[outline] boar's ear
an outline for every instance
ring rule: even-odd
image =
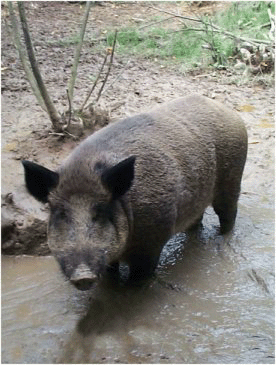
[[[103,184],[107,186],[107,187],[111,192],[114,199],[119,197],[126,193],[129,189],[132,183],[134,176],[134,170],[135,156],[132,156],[120,162],[116,165],[110,168],[108,168],[103,172],[101,177]]]
[[[34,196],[38,200],[44,203],[48,202],[48,195],[51,189],[57,186],[59,179],[58,173],[54,172],[35,163],[29,161],[23,160],[22,163],[24,167],[25,173],[25,180],[26,186],[30,194]]]

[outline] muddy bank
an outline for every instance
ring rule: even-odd
[[[33,204],[33,203],[26,194],[26,199],[18,194],[16,193],[9,193],[1,196],[1,236],[2,254],[14,254],[18,255],[22,254],[49,255],[50,251],[47,244],[47,208],[41,207],[38,203]],[[37,206],[37,210],[33,208]]]

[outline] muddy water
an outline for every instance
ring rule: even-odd
[[[162,255],[156,277],[141,287],[120,286],[105,282],[88,292],[79,292],[63,279],[53,257],[2,257],[2,363],[187,363],[274,363],[274,238],[273,225],[274,213],[272,208],[255,208],[249,215],[248,198],[242,198],[235,233],[225,239],[217,237],[215,227],[217,220],[210,208],[205,215],[203,231],[192,235],[178,235],[167,244]]]

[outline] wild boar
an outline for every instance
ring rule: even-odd
[[[161,251],[165,243],[177,232],[188,230],[200,221],[207,206],[212,205],[219,218],[221,235],[231,231],[235,222],[242,175],[247,155],[247,133],[243,122],[237,114],[218,102],[199,95],[192,95],[163,104],[148,112],[124,119],[109,125],[93,134],[83,141],[55,172],[29,161],[23,161],[27,189],[35,198],[44,203],[49,203],[50,211],[48,230],[48,244],[60,264],[62,271],[78,289],[86,290],[109,269],[115,272],[119,269],[119,262],[126,262],[129,266],[129,280],[139,280],[153,273],[157,265]]]

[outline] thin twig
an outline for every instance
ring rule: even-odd
[[[76,42],[74,41],[65,43],[65,40],[63,44],[62,41],[50,40],[51,39],[47,40],[47,43],[52,46],[59,47],[63,47],[64,44],[75,44]],[[95,43],[100,42],[106,41],[107,37],[105,35],[105,37],[89,39],[90,40],[83,40],[83,44],[90,44],[90,45]],[[34,45],[37,46],[43,45],[43,43],[38,41],[36,41],[35,40]]]
[[[50,131],[49,135],[53,135],[65,137],[65,134],[69,135],[71,137],[75,140],[79,138],[78,137],[72,134],[67,131],[64,130],[63,133],[51,132]]]
[[[114,41],[113,44],[112,51],[109,64],[108,70],[106,74],[105,78],[99,92],[97,97],[96,102],[98,102],[104,87],[108,78],[111,68],[113,61],[113,59],[115,48],[117,36],[117,28],[115,31]]]
[[[64,136],[65,133],[49,132],[49,135],[55,135],[60,136]]]
[[[275,15],[273,15],[270,9],[267,9],[271,25],[271,28],[268,35],[269,37],[272,41],[275,40]]]
[[[189,17],[180,15],[178,14],[173,13],[169,11],[157,8],[153,6],[151,6],[149,7],[160,12],[162,12],[173,16],[174,17],[175,17],[188,20],[197,22],[201,22],[201,23],[203,22],[199,19]]]
[[[124,71],[125,70],[127,66],[130,61],[130,59],[128,59],[128,60],[124,66],[120,73],[112,83],[108,85],[106,89],[102,92],[102,96],[105,92],[106,93],[107,90],[114,85],[121,76]]]
[[[70,125],[71,121],[72,105],[71,99],[68,89],[66,91],[68,99],[69,107],[69,115],[68,122],[66,127],[67,129]]]
[[[157,24],[163,22],[167,21],[173,18],[175,18],[175,16],[171,16],[169,17],[164,19],[148,24],[142,26],[137,29],[140,30],[141,30],[147,27],[149,27]]]
[[[82,112],[86,104],[94,90],[97,84],[104,67],[105,66],[108,55],[108,53],[107,52],[103,62],[99,72],[93,85],[92,88],[88,94],[85,100],[80,109],[80,112]]]
[[[80,58],[80,54],[83,42],[86,27],[89,15],[89,13],[91,5],[91,1],[87,1],[86,4],[85,12],[83,20],[78,43],[76,46],[75,50],[74,59],[73,65],[71,71],[71,76],[68,84],[68,88],[71,101],[73,100],[73,95],[75,83],[77,75],[77,70]]]
[[[230,32],[224,30],[217,26],[213,24],[211,24],[212,27],[217,30],[223,34],[228,36],[228,37],[236,39],[242,41],[250,43],[254,45],[258,44],[262,44],[271,45],[271,42],[269,41],[256,39],[246,38],[239,36],[237,36]]]
[[[221,60],[219,60],[220,55],[218,51],[217,52],[217,47],[215,46],[214,35],[214,29],[211,22],[208,17],[209,22],[206,25],[206,32],[208,36],[208,25],[212,26],[211,27],[211,44],[213,55],[213,59],[216,63],[217,62],[219,61],[221,64]]]
[[[78,139],[78,136],[76,136],[72,134],[67,131],[64,131],[64,133],[68,135],[74,139],[74,140]]]
[[[171,34],[180,32],[189,31],[197,31],[206,32],[206,29],[202,28],[181,28],[183,29],[174,30],[167,33],[168,35]],[[213,29],[213,32],[216,33],[221,33],[221,32],[215,29]]]

